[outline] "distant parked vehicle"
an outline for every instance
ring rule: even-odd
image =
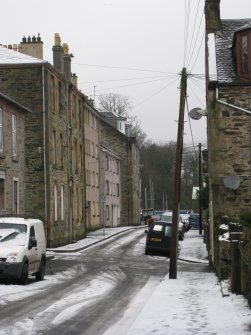
[[[178,236],[180,241],[182,241],[184,238],[185,231],[185,227],[180,216],[179,215],[178,222]],[[162,214],[160,219],[161,221],[165,221],[171,223],[172,223],[172,213],[171,211],[167,211]]]
[[[191,214],[189,218],[189,222],[191,227],[191,229],[199,229],[200,225],[200,218],[198,213],[193,213],[195,214]]]
[[[164,212],[163,210],[154,210],[154,214],[151,216],[152,220],[152,221],[156,221],[160,220],[161,216]]]
[[[154,209],[152,208],[148,209],[142,209],[141,221],[144,221],[145,224],[148,225],[153,221],[152,217],[154,214]]]
[[[179,214],[184,225],[185,231],[187,231],[191,228],[189,220],[190,214],[191,216],[191,211],[189,210],[179,210]]]
[[[164,221],[154,221],[146,231],[147,235],[146,239],[145,254],[147,254],[150,252],[161,252],[167,254],[169,257],[170,253],[171,238],[172,228],[172,223]]]

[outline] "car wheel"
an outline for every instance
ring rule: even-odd
[[[38,281],[42,281],[44,279],[45,271],[45,262],[44,258],[43,258],[40,263],[39,271],[35,273],[35,279]]]
[[[22,272],[20,280],[21,284],[25,285],[27,283],[28,279],[28,263],[24,263],[23,265]]]

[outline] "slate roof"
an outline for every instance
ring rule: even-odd
[[[7,48],[2,46],[0,46],[0,65],[7,64],[32,64],[47,63],[46,61],[33,57],[30,56]]]
[[[111,120],[122,120],[126,121],[127,119],[124,117],[120,115],[118,115],[112,112],[106,112],[100,111],[100,115],[104,118]]]
[[[233,48],[235,40],[235,34],[236,32],[251,28],[251,18],[247,19],[223,20],[221,20],[222,30],[216,33],[215,36],[216,59],[217,77],[218,82],[221,83],[237,84],[243,82],[238,79],[236,72],[236,67],[234,55],[234,50]]]

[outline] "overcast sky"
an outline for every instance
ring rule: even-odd
[[[69,44],[69,52],[73,54],[72,65],[72,72],[78,76],[78,87],[85,94],[98,101],[98,96],[102,94],[117,93],[128,97],[133,108],[131,113],[137,117],[146,136],[155,141],[177,141],[177,125],[180,93],[179,89],[180,77],[179,73],[185,65],[190,75],[188,81],[188,109],[198,107],[205,109],[204,62],[204,0],[70,0],[10,0],[2,1],[1,8],[1,44],[8,44],[19,43],[23,36],[32,36],[40,33],[44,46],[44,58],[52,63],[52,47],[54,43],[54,34],[59,33],[61,37],[61,42]],[[250,0],[221,0],[221,18],[244,18],[251,17],[251,9]],[[189,120],[186,112],[185,118],[184,141],[186,145],[194,143],[206,143],[206,121],[204,117],[198,121]]]

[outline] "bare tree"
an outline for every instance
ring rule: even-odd
[[[101,111],[112,112],[117,114],[118,115],[128,117],[129,112],[132,109],[130,101],[128,97],[121,95],[113,93],[102,95],[99,98],[99,110]]]
[[[127,121],[127,124],[129,128],[129,136],[136,137],[138,142],[141,147],[146,138],[146,134],[142,131],[139,120],[135,116],[131,115],[132,108],[131,103],[128,97],[114,93],[109,94],[101,95],[98,100],[99,104],[98,110],[102,112],[112,112],[120,116],[126,117]]]

